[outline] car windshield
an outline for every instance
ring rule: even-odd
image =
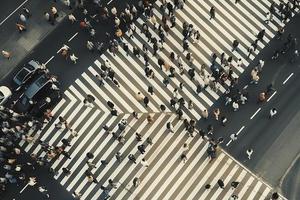
[[[18,80],[23,81],[24,77],[28,74],[28,71],[27,70],[23,68],[18,74],[17,76]]]

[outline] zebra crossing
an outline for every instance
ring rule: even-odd
[[[95,200],[104,198],[106,194],[100,187],[109,185],[107,180],[111,179],[117,182],[117,188],[111,188],[108,192],[112,199],[228,199],[234,194],[241,199],[267,199],[272,194],[272,188],[245,168],[221,149],[218,149],[218,157],[211,163],[205,152],[209,144],[197,134],[193,137],[189,137],[184,129],[183,121],[178,119],[168,101],[173,97],[173,90],[179,87],[179,83],[184,83],[183,89],[179,91],[179,98],[183,97],[186,101],[191,100],[194,105],[192,109],[183,108],[184,114],[183,118],[199,120],[201,111],[210,107],[225,91],[225,86],[218,84],[217,90],[209,87],[197,94],[196,89],[198,83],[204,83],[199,74],[201,64],[210,65],[210,58],[213,53],[233,55],[233,77],[239,77],[248,65],[276,34],[277,28],[281,23],[276,15],[268,25],[264,23],[265,15],[272,1],[268,0],[260,1],[242,1],[238,5],[231,1],[204,1],[190,0],[184,5],[184,9],[175,11],[177,25],[171,29],[161,50],[158,52],[158,56],[176,66],[168,57],[172,51],[177,55],[184,57],[182,45],[182,25],[185,21],[194,25],[196,30],[200,30],[201,38],[199,43],[190,43],[190,51],[194,58],[193,64],[197,72],[194,82],[190,79],[186,72],[189,68],[188,62],[183,59],[183,64],[186,68],[184,74],[170,79],[170,83],[166,88],[162,82],[170,73],[157,65],[158,58],[154,56],[149,56],[149,67],[155,72],[155,78],[149,79],[144,77],[144,63],[143,58],[129,55],[120,47],[118,53],[114,55],[107,51],[91,64],[88,68],[64,93],[64,97],[53,110],[56,117],[40,131],[31,134],[43,141],[48,141],[50,145],[58,146],[62,145],[61,139],[71,137],[71,131],[66,129],[56,130],[55,125],[58,121],[58,116],[63,116],[69,123],[72,129],[78,131],[78,136],[72,139],[70,147],[66,147],[66,151],[71,154],[71,160],[61,156],[50,164],[58,173],[53,177],[70,192],[77,192],[82,194],[82,199]],[[122,40],[131,50],[134,46],[142,49],[142,44],[147,44],[147,38],[141,32],[143,23],[151,23],[142,15],[135,23],[137,32],[132,40],[127,34]],[[102,86],[98,85],[95,75],[101,73],[101,64],[108,59],[110,66],[115,72],[120,88],[109,82]],[[126,140],[125,144],[121,144],[102,128],[105,124],[114,132],[118,132],[118,124],[122,119],[126,119],[128,124],[122,134]],[[93,160],[97,167],[91,171],[100,183],[88,183],[85,172],[89,168],[86,164],[86,155],[90,151],[96,156]],[[263,42],[259,42],[257,50],[247,59],[247,48],[256,37],[255,35],[262,29],[267,30]],[[47,155],[37,143],[26,143],[22,141],[20,145],[28,152],[43,156]],[[87,94],[91,94],[95,97],[94,108],[86,107],[82,103]],[[147,108],[134,96],[139,92],[149,97],[150,102]],[[112,116],[106,101],[112,101],[119,112],[119,116]],[[186,164],[179,160],[186,142],[189,146]],[[154,6],[154,13],[159,23],[162,16],[159,8],[161,4],[158,0]],[[240,39],[239,51],[231,52],[231,44],[234,39]],[[209,9],[213,4],[216,8],[216,19],[209,21]],[[136,146],[142,144],[146,144],[146,154],[141,156]],[[132,163],[126,158],[130,153],[137,157],[137,164]],[[171,122],[174,127],[174,133],[170,133],[166,128],[166,122]],[[231,189],[229,184],[233,181],[241,182],[236,189]],[[225,182],[225,189],[221,189],[217,185],[218,178]],[[147,168],[140,164],[143,157],[151,164]],[[71,170],[71,174],[67,176],[61,171],[64,166]],[[132,182],[135,177],[140,178],[141,182],[136,188]],[[120,163],[115,157],[116,152],[121,152],[123,158]],[[147,94],[147,89],[150,84],[154,89],[154,95]],[[134,133],[139,133],[143,136],[142,141],[138,142]],[[242,66],[237,66],[236,60],[240,58],[244,61]],[[153,145],[145,143],[148,137],[152,137]],[[148,124],[147,115],[153,116],[153,122]],[[151,32],[154,37],[159,38],[157,32],[151,28]],[[162,104],[166,105],[166,112],[161,112],[160,107]],[[137,112],[139,118],[135,119],[132,115],[133,110]],[[109,161],[106,166],[101,164],[101,160]],[[211,189],[205,189],[205,184],[211,184]],[[220,64],[221,59],[217,58],[216,62]],[[211,70],[205,68],[206,74]],[[275,4],[279,4],[279,0],[275,0]]]

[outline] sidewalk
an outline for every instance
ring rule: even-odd
[[[42,0],[38,1],[28,1],[24,6],[29,9],[32,15],[27,21],[26,25],[27,31],[20,33],[17,30],[15,24],[20,21],[19,16],[22,12],[22,6],[11,16],[3,23],[0,29],[0,38],[1,50],[5,50],[12,53],[12,57],[9,61],[1,56],[0,61],[0,78],[2,79],[12,71],[25,56],[31,52],[36,45],[40,43],[47,35],[57,27],[57,24],[61,22],[68,13],[73,12],[69,8],[64,5],[58,0],[56,4],[54,1],[44,1]],[[44,12],[49,12],[50,14],[50,9],[53,5],[57,8],[59,16],[56,20],[56,24],[54,26],[45,20],[44,16]]]

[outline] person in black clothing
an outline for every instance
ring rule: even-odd
[[[127,57],[129,54],[129,48],[127,44],[128,43],[123,43],[123,48],[126,53]]]
[[[110,101],[108,101],[107,104],[111,109],[114,109],[114,105],[115,107],[114,103],[113,103]]]
[[[141,144],[143,145],[140,145],[137,147],[138,149],[141,153],[142,154],[144,154],[146,152],[145,149],[145,145]]]
[[[237,188],[238,184],[239,186],[239,182],[235,181],[231,182],[232,189],[233,187],[234,189]]]
[[[64,138],[60,141],[62,141],[63,145],[67,146],[71,146],[70,141],[68,139]]]
[[[224,189],[224,183],[222,179],[220,179],[217,181],[217,185],[218,184],[220,188]]]
[[[160,104],[160,109],[163,113],[166,109],[166,106],[162,104],[161,106]]]
[[[148,107],[149,99],[146,95],[144,98],[144,101],[145,107]]]
[[[135,163],[136,165],[136,159],[134,155],[133,154],[129,154],[128,157],[128,159]]]
[[[152,96],[154,94],[154,90],[152,86],[148,86],[148,91]]]
[[[214,19],[215,17],[215,8],[213,5],[210,10],[210,19]]]
[[[239,43],[236,39],[233,41],[232,48],[233,46],[232,51],[232,52],[236,50],[237,50]]]

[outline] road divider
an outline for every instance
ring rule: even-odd
[[[261,109],[262,108],[258,108],[256,112],[250,117],[250,120],[252,120]]]

